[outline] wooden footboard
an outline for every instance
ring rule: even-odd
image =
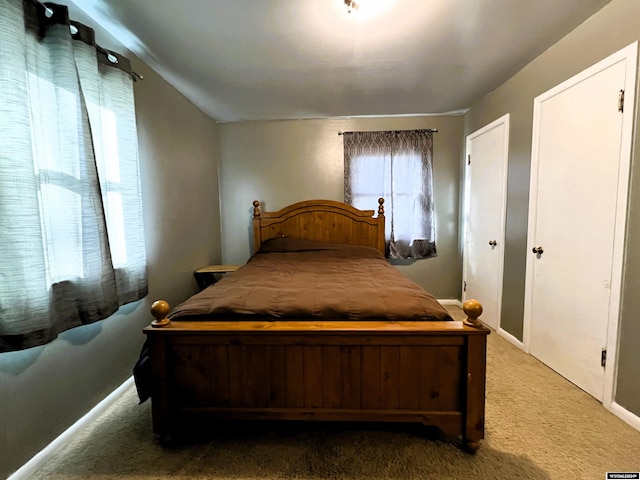
[[[240,321],[236,322],[190,321],[173,321],[160,328],[146,327],[151,354],[153,386],[152,391],[153,428],[163,443],[169,442],[184,421],[199,418],[412,422],[437,426],[448,435],[461,437],[463,447],[474,452],[484,435],[486,336],[490,331],[480,325],[472,326],[467,322],[285,321]]]

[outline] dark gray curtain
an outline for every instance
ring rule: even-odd
[[[146,259],[143,234],[132,73],[127,59],[96,46],[92,30],[69,19],[66,7],[27,0],[0,0],[0,185],[0,352],[19,350],[47,343],[67,329],[106,318],[124,304],[141,298],[147,294]]]
[[[429,130],[409,131],[357,132],[344,132],[345,202],[361,209],[375,209],[378,197],[383,197],[385,201],[387,248],[388,257],[396,259],[425,258],[436,256],[432,166],[433,132]]]

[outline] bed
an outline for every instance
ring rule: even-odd
[[[454,321],[437,301],[384,260],[384,204],[381,198],[377,210],[359,210],[343,203],[326,200],[303,201],[274,212],[262,212],[258,200],[253,203],[253,254],[247,264],[173,309],[162,299],[152,304],[153,321],[144,331],[148,350],[153,428],[163,445],[169,445],[184,425],[196,425],[205,420],[307,420],[320,421],[413,422],[437,427],[447,435],[459,437],[462,448],[475,453],[484,434],[486,343],[487,329],[478,318],[483,309],[477,301],[465,302],[466,321]],[[349,276],[346,285],[338,278],[346,272]]]

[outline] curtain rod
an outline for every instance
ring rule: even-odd
[[[432,128],[434,129],[428,129],[406,130],[397,130],[385,131],[383,132],[390,133],[397,133],[406,132],[429,133],[437,133],[439,129],[435,128]],[[357,133],[359,132],[348,131],[344,132],[339,130],[338,135],[343,135]]]
[[[113,64],[118,64],[118,57],[126,59],[129,68],[127,70],[120,68],[123,71],[130,75],[134,81],[143,80],[144,77],[131,69],[129,60],[123,55],[117,52],[110,51],[102,47],[95,42],[94,34],[92,34],[93,41],[93,45],[98,52],[105,56],[108,61]],[[89,29],[93,32],[96,32],[93,28],[70,18],[69,13],[68,6],[60,4],[51,4],[55,7],[61,7],[65,9],[67,14],[66,20],[68,20],[71,35],[75,38],[79,34],[78,25]],[[35,4],[43,9],[45,18],[50,19],[55,15],[55,11],[48,5],[38,0],[31,0],[33,4]]]
[[[97,44],[94,45],[97,51],[106,56],[107,60],[111,63],[118,64],[118,56],[125,58],[124,55],[104,49],[104,48]],[[133,78],[134,82],[140,80],[144,80],[144,77],[140,74],[131,69],[131,70],[127,72]],[[91,26],[87,28],[92,28]]]

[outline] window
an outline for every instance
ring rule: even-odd
[[[124,304],[141,298],[147,294],[146,259],[143,234],[132,73],[127,59],[96,46],[92,30],[74,21],[72,35],[66,8],[53,4],[44,5],[31,0],[6,0],[0,3],[0,46],[0,76],[0,189],[0,352],[24,349],[49,342],[64,330],[106,318]]]
[[[433,133],[429,130],[412,131],[370,132],[348,132],[344,134],[345,172],[345,201],[359,209],[373,209],[377,203],[377,199],[381,197],[385,198],[387,250],[390,258],[424,258],[436,256],[432,177],[432,145]]]

